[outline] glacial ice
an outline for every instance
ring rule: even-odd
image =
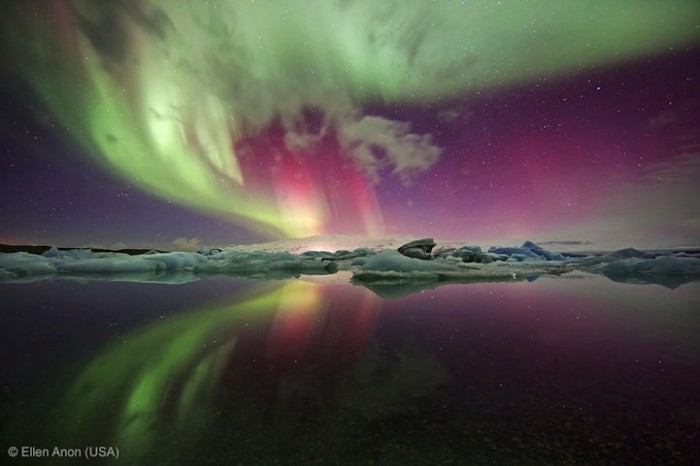
[[[26,252],[16,252],[14,253],[6,253],[0,255],[0,278],[9,278],[17,276],[52,274],[56,272],[55,265],[48,259],[40,255],[31,254]]]
[[[342,270],[351,272],[353,283],[365,286],[384,296],[394,296],[447,283],[467,283],[481,281],[509,281],[532,280],[540,276],[555,275],[576,271],[598,274],[619,282],[643,284],[655,283],[674,288],[684,283],[700,279],[700,255],[693,252],[649,252],[628,248],[608,253],[571,254],[548,251],[528,240],[521,247],[492,247],[483,253],[479,246],[439,247],[430,254],[410,257],[393,248],[380,250],[362,247],[351,250],[301,252],[244,250],[239,247],[205,248],[197,252],[150,252],[134,255],[118,252],[98,252],[87,249],[60,249],[52,247],[40,255],[23,252],[0,253],[0,281],[25,281],[52,277],[175,283],[191,281],[207,275],[231,275],[257,279],[286,279],[309,275],[326,275]]]
[[[604,261],[592,268],[592,272],[597,272],[614,281],[627,283],[646,284],[656,283],[670,288],[674,288],[690,281],[700,279],[700,258],[681,255],[673,255],[653,256],[645,258],[638,257],[631,257],[610,261],[610,255],[603,257]]]

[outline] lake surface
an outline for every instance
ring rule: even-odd
[[[263,282],[221,277],[178,285],[60,280],[0,285],[2,454],[16,446],[20,458],[2,464],[324,464],[406,465],[411,464],[691,464],[700,458],[700,281],[669,289],[661,286],[620,284],[599,276],[581,275],[539,279],[532,282],[449,285],[386,301],[362,286],[311,283],[300,280]],[[51,456],[58,449],[81,459]]]

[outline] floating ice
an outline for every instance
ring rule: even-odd
[[[170,252],[168,253],[155,253],[145,254],[139,257],[147,261],[165,265],[167,269],[172,270],[193,269],[200,265],[205,264],[208,262],[206,257],[197,253],[185,252]]]
[[[352,250],[300,252],[244,250],[240,247],[204,248],[197,252],[148,252],[136,255],[117,252],[98,252],[87,249],[60,249],[52,247],[40,255],[21,252],[0,254],[0,281],[25,281],[51,277],[76,277],[105,280],[143,281],[165,283],[180,283],[194,280],[203,275],[222,274],[261,279],[285,279],[308,275],[324,275],[343,270],[351,272],[353,283],[361,284],[384,296],[396,296],[446,283],[467,283],[481,281],[533,280],[540,276],[555,275],[578,271],[600,274],[618,282],[645,284],[656,283],[672,288],[700,278],[700,255],[693,253],[648,252],[627,248],[605,254],[570,254],[547,251],[529,240],[520,247],[493,247],[484,253],[479,246],[439,247],[432,251],[432,238],[407,243],[410,247],[379,250],[363,247]],[[415,254],[417,247],[422,254]]]
[[[46,258],[40,255],[32,254],[25,252],[17,252],[13,253],[0,254],[0,278],[9,278],[22,277],[30,275],[39,275],[52,274],[56,272],[55,266]]]
[[[94,258],[70,260],[59,262],[56,266],[58,273],[76,274],[111,274],[132,273],[157,272],[166,268],[163,263],[153,262],[139,258],[133,258],[128,256],[124,258],[120,257],[110,258]]]
[[[528,260],[536,261],[538,260],[542,260],[543,258],[539,256],[529,249],[525,248],[513,247],[492,247],[488,249],[488,253],[508,256],[506,260],[514,260],[518,262],[522,262]]]
[[[530,260],[546,260],[550,261],[557,260],[565,260],[566,258],[561,254],[548,251],[530,241],[526,241],[521,247],[492,247],[487,251],[492,254],[503,255],[509,256],[510,259],[520,262]]]
[[[270,278],[275,279],[296,277],[302,274],[310,275],[334,273],[339,269],[336,262],[327,259],[324,253],[316,257],[301,255],[296,255],[286,252],[241,251],[230,248],[206,257],[206,262],[198,266],[196,270],[201,273],[215,273],[226,274],[256,278]]]
[[[610,261],[605,261],[591,270],[600,273],[614,281],[627,283],[648,284],[656,283],[670,288],[674,288],[690,281],[700,279],[700,258],[683,256],[667,255],[642,258],[637,254],[633,257]],[[611,258],[607,254],[604,258]]]

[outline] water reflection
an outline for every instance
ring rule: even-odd
[[[65,375],[48,381],[38,393],[4,400],[3,412],[10,416],[2,435],[8,444],[72,447],[91,445],[117,445],[126,464],[367,464],[373,461],[384,464],[486,463],[527,464],[669,463],[692,460],[700,422],[699,331],[700,286],[684,285],[675,290],[652,286],[619,285],[599,277],[581,276],[577,279],[547,279],[529,283],[451,285],[386,302],[360,286],[310,284],[296,280],[243,286],[214,304],[194,305],[191,310],[136,324],[98,349],[61,363]],[[88,329],[62,328],[62,338],[80,338]],[[161,287],[158,292],[165,294],[173,287]],[[232,286],[226,280],[218,288]]]

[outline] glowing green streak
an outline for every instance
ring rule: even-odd
[[[50,18],[34,17],[30,2],[22,2],[5,16],[9,45],[26,52],[17,55],[18,64],[43,100],[64,126],[94,157],[139,186],[178,203],[235,220],[264,232],[279,232],[291,236],[314,233],[324,221],[324,212],[314,208],[301,213],[280,206],[286,205],[270,193],[252,197],[231,145],[245,130],[256,131],[280,115],[283,121],[295,121],[304,105],[318,107],[339,127],[356,117],[361,106],[374,101],[436,104],[432,108],[449,106],[449,99],[485,89],[524,84],[533,80],[563,76],[699,42],[700,1],[692,0],[528,0],[470,0],[465,2],[296,0],[292,1],[130,2],[128,9],[115,2],[94,3],[75,0],[75,11],[105,30],[100,42],[79,29],[74,16],[53,31],[46,28]],[[105,44],[122,43],[115,39],[124,39],[116,59]],[[45,4],[38,1],[33,8],[43,12]],[[272,164],[270,154],[263,154],[262,162]],[[110,37],[110,26],[120,34]]]
[[[216,387],[215,382],[218,376],[222,371],[227,360],[226,357],[232,352],[235,345],[235,338],[203,357],[199,364],[193,370],[182,391],[178,406],[177,421],[183,423],[191,419],[198,420],[195,415],[205,410],[198,404],[199,400],[206,399],[211,399]]]
[[[153,324],[112,345],[90,363],[75,382],[66,399],[67,417],[82,420],[81,427],[85,431],[71,431],[71,436],[88,437],[94,421],[107,418],[106,410],[117,410],[108,417],[114,420],[114,436],[128,453],[136,457],[147,452],[157,438],[160,419],[170,403],[176,408],[176,417],[181,427],[198,418],[197,413],[206,409],[206,402],[229,355],[235,346],[237,326],[245,319],[260,313],[275,312],[284,294],[284,287],[273,290],[265,286],[262,295],[232,305],[196,311]]]
[[[348,2],[350,16],[365,17],[363,22],[342,22],[336,43],[347,52],[343,69],[350,73],[354,91],[362,96],[370,92],[387,100],[429,101],[483,89],[523,84],[533,80],[574,74],[583,70],[658,53],[700,40],[697,19],[700,15],[700,3],[692,0],[667,2],[654,0],[605,1],[517,0],[473,0],[465,2],[413,2],[414,8],[405,8],[406,2],[383,2],[369,6],[362,2]]]
[[[129,335],[111,345],[89,363],[72,385],[65,398],[65,422],[69,424],[60,428],[72,439],[89,439],[97,422],[100,426],[102,436],[110,434],[104,430],[107,421],[111,421],[113,440],[132,461],[136,461],[154,448],[164,429],[171,430],[183,429],[194,435],[210,418],[211,398],[218,387],[219,378],[235,346],[238,331],[245,322],[266,313],[273,313],[280,309],[316,309],[320,304],[316,296],[318,289],[316,285],[300,282],[288,282],[283,285],[263,286],[256,290],[260,294],[233,304],[194,311],[152,324]]]

